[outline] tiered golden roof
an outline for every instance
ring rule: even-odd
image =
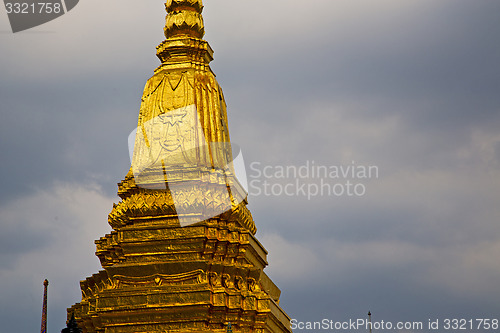
[[[84,332],[126,333],[149,332],[224,332],[228,322],[232,323],[233,332],[290,332],[288,315],[278,306],[280,291],[262,270],[267,264],[267,252],[254,236],[256,232],[255,224],[246,204],[246,195],[231,166],[232,156],[230,146],[225,100],[209,64],[214,54],[207,42],[201,39],[204,34],[201,0],[168,0],[165,6],[167,13],[165,32],[166,40],[157,47],[157,55],[162,62],[145,85],[140,111],[131,170],[119,185],[118,194],[122,200],[114,206],[107,220],[114,231],[96,241],[97,251],[103,270],[81,282],[82,300],[67,311],[70,317],[73,312]]]

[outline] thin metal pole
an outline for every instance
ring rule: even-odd
[[[372,322],[371,317],[371,313],[369,310],[368,314],[369,318],[369,333],[372,333]]]
[[[46,278],[43,283],[44,287],[43,303],[42,312],[41,332],[42,333],[46,333],[47,327],[47,291],[49,282]]]

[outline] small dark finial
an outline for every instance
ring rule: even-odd
[[[227,327],[227,331],[225,332],[229,333],[232,333],[232,327],[230,322],[229,322]]]
[[[372,322],[371,317],[371,313],[369,310],[368,314],[369,318],[369,333],[372,333]]]
[[[67,324],[67,327],[62,330],[61,333],[80,333],[82,332],[80,328],[78,326],[76,320],[74,316],[74,314],[73,312],[71,318]]]
[[[44,286],[48,286],[49,284],[48,280],[46,278],[43,283]]]

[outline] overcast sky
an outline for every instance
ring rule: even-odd
[[[211,65],[227,99],[231,141],[240,144],[254,189],[248,203],[258,228],[257,237],[269,251],[267,272],[282,291],[281,306],[298,321],[363,319],[370,309],[374,321],[424,321],[451,318],[499,318],[500,309],[500,52],[500,1],[490,0],[273,0],[204,0],[205,38],[216,52]],[[79,281],[101,269],[92,242],[111,230],[106,221],[113,202],[118,202],[116,183],[123,179],[130,166],[126,136],[136,127],[143,86],[158,65],[154,47],[162,41],[165,12],[162,1],[116,0],[83,0],[69,13],[49,23],[24,32],[12,34],[4,8],[0,10],[0,172],[0,333],[36,332],[40,325],[43,279],[50,279],[48,332],[59,332],[65,325],[66,308],[80,300]],[[377,166],[378,177],[350,180],[367,190],[363,196],[350,196],[258,195],[255,190],[264,179],[257,176],[257,168],[284,166],[299,167],[313,162],[321,166]],[[296,180],[270,178],[269,183],[283,186]],[[305,184],[319,184],[322,179],[301,179]],[[327,184],[346,183],[346,179],[328,179]]]

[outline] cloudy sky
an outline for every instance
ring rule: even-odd
[[[370,309],[374,321],[423,321],[451,318],[498,318],[500,311],[500,71],[500,1],[488,0],[310,0],[306,2],[290,0],[205,0],[206,38],[216,53],[211,65],[226,96],[231,139],[242,147],[250,182],[254,180],[248,204],[259,230],[256,236],[269,251],[267,272],[282,290],[281,306],[298,322],[326,319],[340,321],[363,318]],[[127,137],[136,124],[144,84],[158,64],[154,47],[163,40],[164,11],[162,1],[114,0],[83,0],[67,15],[28,31],[12,34],[4,8],[0,10],[0,171],[0,333],[36,332],[40,325],[43,279],[49,278],[49,332],[59,332],[65,325],[65,309],[80,300],[79,281],[101,269],[92,242],[110,231],[106,218],[117,198],[116,185],[129,169]],[[361,184],[367,193],[351,196],[264,194],[262,184],[265,179],[277,189],[296,180],[258,177],[263,168],[298,167],[313,163],[320,166],[377,166],[379,174],[369,179],[301,178],[303,184]]]

